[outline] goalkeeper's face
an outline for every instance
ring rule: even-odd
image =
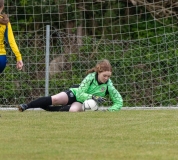
[[[111,76],[112,73],[109,71],[105,71],[98,73],[98,81],[101,83],[106,83]]]

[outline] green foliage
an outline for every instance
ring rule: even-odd
[[[166,40],[171,38],[171,35],[165,35],[158,37],[159,40],[155,47],[154,42],[144,38],[142,41],[132,41],[113,43],[112,41],[98,40],[94,46],[92,39],[89,37],[83,39],[85,42],[81,48],[79,53],[66,54],[63,58],[67,60],[68,70],[67,68],[56,74],[50,77],[49,86],[49,91],[50,95],[58,93],[67,89],[74,84],[79,84],[83,79],[86,76],[85,71],[96,65],[96,61],[104,58],[109,59],[113,67],[113,74],[111,78],[116,88],[121,94],[124,100],[124,106],[163,106],[176,105],[177,101],[175,96],[178,90],[176,81],[178,78],[175,73],[177,73],[177,60],[178,50],[174,49],[175,44],[169,42],[165,43]],[[1,85],[4,91],[1,96],[4,104],[4,100],[12,103],[12,99],[19,97],[19,101],[22,102],[27,95],[28,99],[25,100],[30,100],[36,97],[44,96],[45,77],[43,76],[45,72],[45,61],[44,54],[40,50],[30,51],[30,49],[24,50],[24,55],[30,54],[34,56],[37,54],[40,55],[36,58],[36,62],[32,59],[29,60],[24,58],[27,63],[28,60],[31,65],[28,66],[31,72],[28,74],[25,72],[17,72],[13,69],[9,67],[6,68]],[[19,90],[15,82],[20,80],[19,85],[24,90]],[[109,99],[105,104],[105,106],[113,105]],[[175,43],[177,37],[175,35]],[[93,57],[91,56],[94,51]],[[128,49],[125,49],[126,45]],[[35,63],[39,64],[35,65]]]
[[[13,68],[9,66],[8,65],[2,74],[0,74],[0,90],[4,92],[1,92],[0,95],[0,103],[3,104],[8,105],[12,105],[15,101],[16,103],[16,99],[18,99],[19,103],[20,101],[21,103],[23,98],[29,95],[32,88],[26,83],[26,81],[29,77],[27,73],[23,72],[19,72],[17,71]],[[22,97],[22,100],[21,98],[18,97]],[[22,89],[22,90],[20,89],[21,87]]]
[[[66,30],[66,24],[69,23],[73,25],[72,33],[77,34],[77,27],[82,24],[84,32],[89,36],[91,35],[100,39],[104,33],[106,39],[116,39],[120,40],[137,39],[147,38],[151,37],[155,37],[151,40],[156,41],[156,39],[155,35],[161,35],[165,33],[169,33],[177,31],[178,29],[176,25],[176,17],[164,17],[159,19],[159,21],[154,19],[150,13],[151,12],[147,12],[145,6],[132,6],[132,4],[118,1],[107,1],[104,3],[98,2],[94,3],[90,1],[81,5],[80,0],[77,4],[75,0],[62,1],[50,0],[43,1],[37,0],[20,0],[15,6],[10,8],[10,14],[15,16],[10,16],[11,22],[16,23],[13,26],[14,31],[23,31],[25,27],[29,30],[37,30],[44,27],[48,24],[61,30]],[[17,2],[7,1],[4,5],[8,7]],[[14,7],[18,4],[18,8]],[[130,7],[128,12],[127,7]],[[142,12],[145,10],[144,14]]]
[[[92,0],[86,2],[71,0],[62,0],[58,1],[54,0],[47,0],[43,1],[37,0],[21,0],[17,2],[10,0],[5,2],[5,7],[9,12],[13,30],[18,33],[17,43],[23,55],[23,60],[25,63],[25,68],[22,72],[18,72],[12,67],[8,66],[3,74],[0,75],[0,88],[4,91],[0,93],[1,103],[13,104],[16,98],[19,98],[18,103],[30,100],[39,96],[44,95],[45,77],[45,57],[44,50],[45,46],[44,27],[48,24],[57,29],[57,36],[57,40],[51,41],[50,60],[54,59],[60,55],[66,54],[64,60],[67,64],[66,68],[62,68],[62,71],[50,77],[49,88],[50,94],[55,94],[70,87],[73,84],[78,84],[85,76],[85,71],[95,65],[97,61],[104,58],[109,59],[113,67],[113,74],[112,78],[113,82],[123,97],[124,101],[124,106],[143,106],[141,105],[151,106],[158,105],[163,106],[176,105],[177,102],[174,96],[178,95],[177,82],[177,62],[178,52],[177,48],[178,38],[178,27],[175,25],[177,21],[176,17],[163,17],[156,21],[151,14],[146,10],[145,6],[133,6],[132,4],[119,1],[105,1],[105,3],[97,1],[94,4]],[[82,39],[82,45],[74,51],[72,50],[69,54],[64,53],[66,48],[61,37],[59,37],[58,32],[65,31],[68,33],[66,26],[70,25],[71,29],[69,32],[77,36],[77,27],[82,24],[82,33],[85,33]],[[8,64],[13,64],[14,60],[10,60]],[[67,45],[70,45],[70,42],[66,41]],[[86,5],[81,6],[81,2]],[[109,101],[106,105],[111,105]]]

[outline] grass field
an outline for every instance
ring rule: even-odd
[[[47,112],[39,110],[41,111],[26,111],[22,113],[17,111],[0,111],[0,160],[70,160],[174,160],[178,159],[177,148],[178,150],[178,110],[122,110],[119,112],[109,113],[111,112],[85,112],[79,113],[57,112]]]

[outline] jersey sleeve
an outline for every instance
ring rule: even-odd
[[[108,87],[109,95],[113,103],[113,104],[108,110],[112,112],[113,111],[118,111],[122,108],[123,104],[123,100],[120,94],[113,85],[111,81]]]
[[[82,102],[82,104],[85,100],[90,99],[92,98],[92,94],[88,94],[87,92],[89,87],[90,87],[90,83],[91,83],[94,77],[93,74],[88,74],[90,75],[87,75],[81,83],[77,91],[76,96],[77,101]]]
[[[10,22],[9,22],[7,27],[7,31],[6,35],[7,37],[6,38],[9,44],[11,49],[15,55],[16,56],[16,60],[18,61],[22,60],[22,57],[19,50],[15,40],[14,36]]]

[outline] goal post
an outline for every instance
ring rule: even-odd
[[[46,25],[46,45],[45,60],[45,67],[46,65],[45,70],[45,96],[49,96],[49,89],[48,91],[49,87],[49,63],[50,49],[50,25]]]
[[[70,87],[73,84],[78,84],[85,76],[85,71],[95,65],[97,61],[103,58],[109,59],[113,67],[112,81],[122,96],[124,101],[124,107],[177,107],[178,83],[178,4],[174,1],[164,1],[160,0],[156,1],[124,0],[120,1],[114,0],[90,0],[85,2],[80,0],[65,0],[59,1],[51,0],[41,1],[43,0],[17,1],[7,0],[5,4],[4,12],[8,13],[14,32],[15,38],[23,57],[24,67],[23,71],[17,71],[15,67],[16,63],[12,51],[7,47],[8,63],[6,69],[0,76],[0,107],[14,106],[21,103],[26,103],[38,97],[42,96],[55,94]],[[49,38],[49,47],[46,43],[47,35],[47,25],[50,25]],[[47,51],[49,54],[49,59],[45,59]],[[107,106],[112,103],[108,99]],[[49,77],[45,74],[49,71]]]

